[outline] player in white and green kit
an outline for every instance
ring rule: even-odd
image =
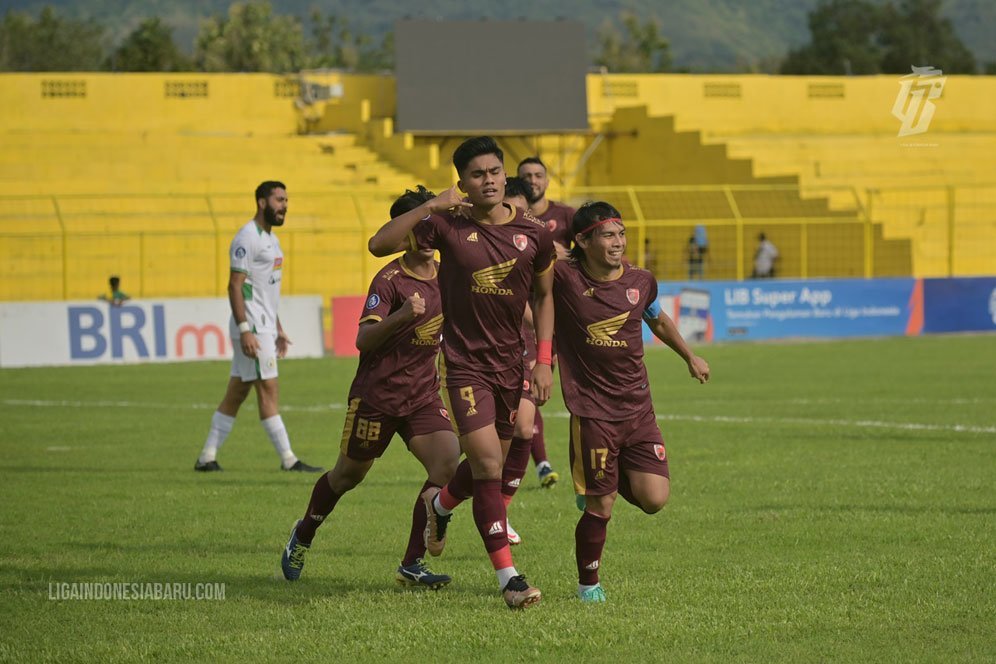
[[[256,215],[237,232],[230,246],[230,275],[228,293],[231,309],[230,330],[234,351],[231,373],[225,396],[213,416],[208,436],[201,454],[195,465],[196,471],[221,471],[216,458],[217,452],[233,428],[237,413],[252,387],[256,389],[261,423],[280,457],[282,470],[317,472],[324,470],[304,463],[293,454],[286,429],[278,411],[277,359],[285,356],[291,342],[281,327],[278,311],[284,257],[278,238],[271,230],[284,224],[288,199],[285,184],[275,181],[265,181],[256,188]]]

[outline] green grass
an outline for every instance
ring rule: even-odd
[[[669,351],[647,353],[672,469],[672,502],[653,518],[620,501],[611,524],[601,573],[610,603],[590,608],[574,600],[573,530],[578,516],[569,484],[539,490],[531,467],[509,515],[526,542],[514,551],[517,565],[545,592],[542,604],[521,614],[505,610],[467,505],[456,514],[446,552],[432,566],[456,579],[440,593],[401,591],[393,582],[422,472],[398,440],[320,531],[300,583],[278,580],[278,557],[291,523],[303,512],[314,477],[283,473],[249,403],[219,457],[226,472],[205,477],[191,470],[227,376],[226,363],[16,370],[0,371],[0,477],[3,486],[0,513],[0,659],[82,660],[135,659],[385,661],[848,661],[993,661],[996,657],[996,444],[996,336],[961,336],[785,345],[729,345],[701,349],[714,371],[713,383],[699,387]],[[283,413],[296,451],[306,461],[329,465],[338,450],[344,403],[353,361],[284,361],[281,371]],[[48,599],[50,582],[224,582],[225,601],[55,601]],[[546,409],[549,450],[556,469],[566,471],[566,422],[558,395]]]

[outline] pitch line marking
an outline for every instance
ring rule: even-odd
[[[2,404],[9,406],[50,407],[83,408],[124,408],[147,409],[165,409],[174,410],[178,408],[188,408],[198,410],[212,410],[217,408],[217,404],[173,404],[149,402],[117,401],[106,400],[98,401],[44,400],[4,399]],[[323,405],[303,406],[281,405],[279,410],[291,412],[323,412],[345,410],[345,405],[337,403]]]
[[[706,423],[761,424],[792,424],[821,427],[829,426],[917,431],[934,431],[981,434],[996,434],[996,426],[982,426],[958,424],[932,424],[870,420],[855,420],[800,418],[774,418],[731,416],[707,416],[687,414],[666,414],[657,416],[657,420],[672,421],[686,421]],[[1,403],[6,406],[91,408],[177,409],[185,407],[198,410],[209,410],[217,407],[212,404],[173,404],[149,402],[117,401],[105,400],[99,401],[4,399]],[[346,405],[339,403],[305,406],[282,405],[280,411],[318,413],[344,410]],[[567,418],[569,413],[563,411],[544,411],[546,417]]]

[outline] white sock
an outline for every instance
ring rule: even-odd
[[[276,451],[281,458],[284,468],[289,468],[295,464],[298,460],[291,449],[289,438],[284,424],[280,415],[276,415],[260,421],[261,425],[267,433]]]
[[[578,594],[580,597],[583,592],[593,589],[600,584],[590,585],[578,584]]]
[[[500,590],[504,590],[509,581],[518,574],[514,566],[496,570]]]
[[[442,506],[439,499],[439,493],[434,498],[432,504],[435,511],[441,516],[446,516],[452,513],[452,510],[447,509]]]
[[[216,460],[217,451],[225,441],[232,430],[235,422],[235,418],[230,416],[225,415],[218,411],[215,411],[212,417],[208,436],[198,461],[203,464]]]
[[[544,468],[551,468],[551,464],[547,461],[542,461],[536,465],[536,471],[538,476]]]

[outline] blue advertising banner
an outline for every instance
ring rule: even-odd
[[[996,331],[996,277],[973,278],[924,279],[925,314],[924,333],[972,331]]]
[[[662,308],[674,319],[684,338],[697,342],[794,338],[829,338],[920,334],[923,320],[923,282],[912,278],[889,279],[789,280],[763,280],[743,282],[659,282],[659,301]]]

